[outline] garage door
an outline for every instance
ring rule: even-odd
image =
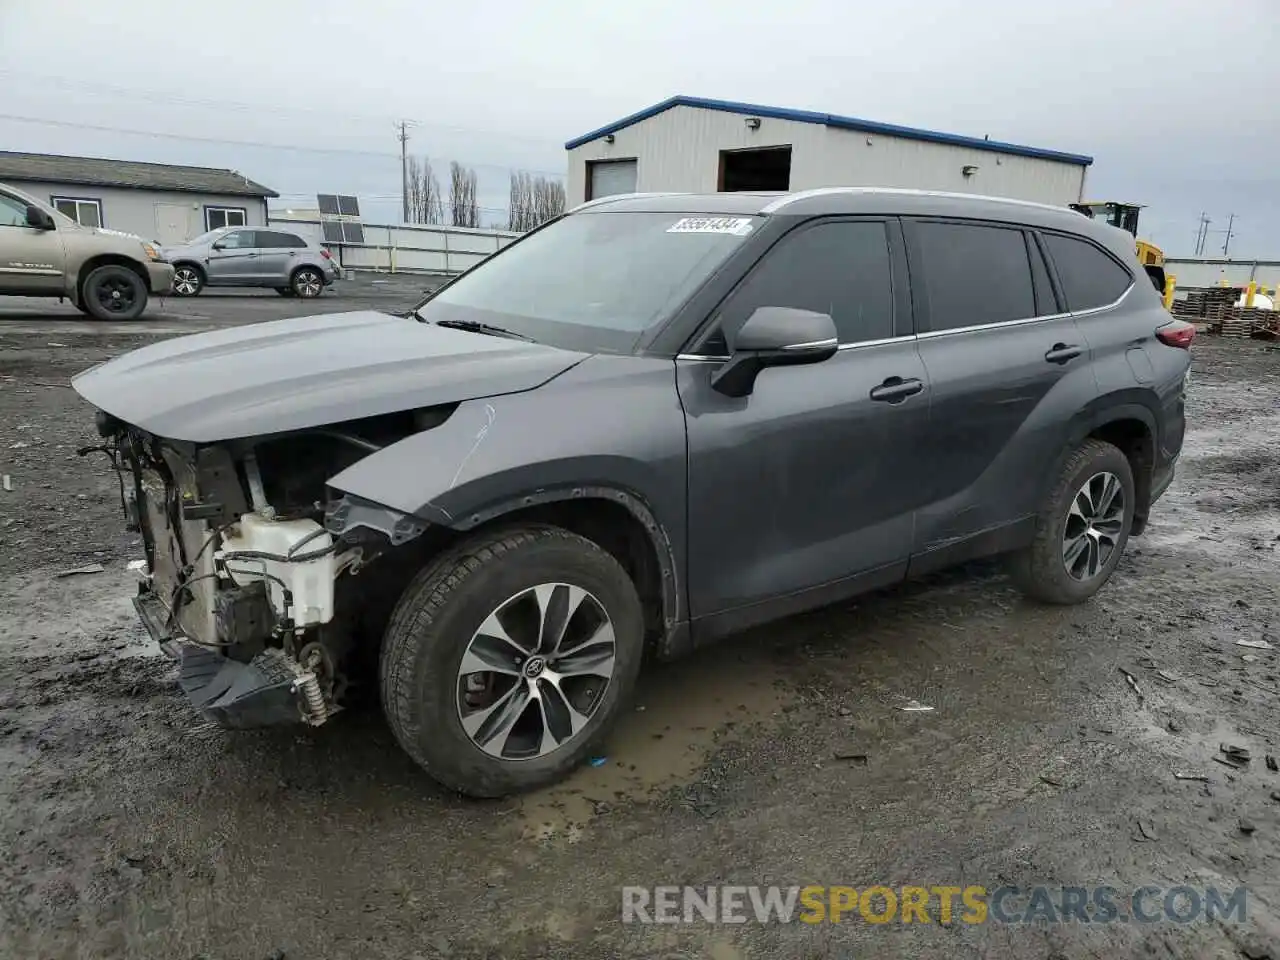
[[[587,199],[596,199],[607,196],[635,192],[637,181],[637,161],[633,159],[610,161],[592,161],[588,163],[589,191]]]

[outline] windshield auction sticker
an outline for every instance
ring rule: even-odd
[[[726,234],[744,236],[752,232],[751,218],[725,217],[687,217],[680,220],[667,229],[668,233],[703,233]]]

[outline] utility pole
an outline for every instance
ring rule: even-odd
[[[1229,246],[1232,236],[1234,219],[1235,215],[1233,213],[1229,215],[1229,220],[1223,247],[1223,254],[1224,258],[1228,256]]]
[[[1198,256],[1202,253],[1203,239],[1206,223],[1206,214],[1203,210],[1198,219],[1196,240],[1194,246],[1193,255]]]
[[[401,157],[402,179],[401,183],[402,201],[402,222],[407,223],[409,219],[407,178],[407,145],[408,137],[406,121],[400,121],[398,125],[399,131],[398,138],[401,145]]]

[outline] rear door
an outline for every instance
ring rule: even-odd
[[[1065,449],[1073,415],[1087,406],[1097,394],[1088,345],[1052,283],[1036,234],[1014,225],[970,221],[915,219],[904,221],[919,329],[919,348],[932,390],[926,456],[920,467],[930,486],[927,506],[920,511],[912,570],[927,568],[926,554],[963,545],[963,540],[983,534],[998,537],[1002,531],[1016,536],[1016,525],[1036,512],[1044,494],[1044,478]]]
[[[260,252],[257,246],[256,230],[248,229],[237,229],[226,233],[210,246],[207,268],[210,285],[250,285],[259,283],[261,271],[258,266]]]
[[[723,302],[715,320],[717,333],[699,353],[677,358],[676,380],[686,417],[688,444],[689,599],[694,618],[738,609],[739,626],[759,620],[750,610],[763,601],[805,597],[864,573],[891,582],[905,571],[920,488],[914,465],[927,428],[928,385],[911,331],[905,255],[896,219],[834,219],[798,226],[780,239]],[[841,344],[835,356],[819,364],[763,369],[750,396],[731,399],[709,385],[738,327],[760,306],[793,307],[829,313],[835,320]]]
[[[262,285],[277,287],[284,287],[289,285],[289,277],[296,255],[306,248],[306,243],[298,236],[280,231],[256,230],[259,254],[258,268]]]

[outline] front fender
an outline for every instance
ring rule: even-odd
[[[675,390],[673,362],[654,358],[594,356],[543,387],[528,392],[463,402],[444,423],[375,452],[328,480],[331,488],[430,524],[464,531],[510,511],[551,501],[594,496],[617,500],[649,529],[672,590],[683,568],[685,554],[687,457],[684,418]],[[667,615],[682,619],[674,602]]]

